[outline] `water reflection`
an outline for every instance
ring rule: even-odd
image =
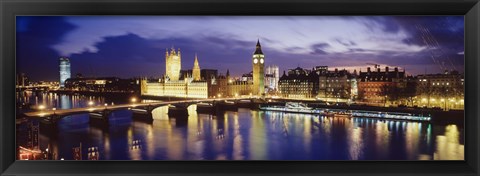
[[[460,141],[460,134],[458,129],[456,125],[450,125],[446,127],[445,128],[445,134],[436,136],[436,150],[433,156],[434,160],[464,160],[464,145],[459,143]]]
[[[101,160],[256,160],[409,160],[426,159],[445,160],[450,159],[463,160],[464,156],[463,135],[463,130],[454,125],[444,126],[437,126],[425,123],[393,121],[361,118],[333,117],[273,112],[253,111],[249,109],[240,109],[236,112],[230,111],[212,115],[196,113],[196,105],[191,105],[188,109],[189,117],[185,120],[168,117],[168,107],[164,106],[157,108],[152,112],[154,121],[150,123],[132,120],[131,113],[127,110],[118,111],[113,113],[110,119],[110,126],[106,129],[89,125],[88,115],[77,115],[64,118],[59,123],[59,133],[55,135],[49,135],[41,134],[40,139],[40,146],[43,150],[48,147],[56,153],[59,158],[72,159],[72,148],[82,143],[86,160],[86,147],[98,147]],[[104,98],[93,97],[46,95],[47,94],[20,99],[27,101],[44,103],[51,107],[59,105],[60,108],[77,107],[85,106],[87,101],[93,101],[97,103],[110,102]]]

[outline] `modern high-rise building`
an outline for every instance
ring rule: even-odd
[[[260,46],[259,40],[257,40],[256,49],[254,53],[252,58],[253,74],[253,87],[252,91],[253,95],[257,95],[260,96],[264,94],[265,93],[264,78],[264,63],[265,65],[264,55],[261,49],[261,44]]]
[[[29,81],[28,78],[25,73],[19,73],[21,74],[17,74],[17,80],[16,85],[19,86],[27,86],[29,85]]]
[[[65,80],[69,79],[71,76],[70,63],[69,58],[65,57],[61,57],[59,60],[60,83],[60,87],[63,88],[65,87]]]
[[[166,75],[165,75],[167,79],[168,79],[171,81],[178,81],[180,76],[181,64],[181,55],[180,50],[179,48],[176,52],[174,48],[172,48],[170,53],[169,53],[167,48],[166,53]]]

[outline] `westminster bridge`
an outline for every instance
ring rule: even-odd
[[[115,105],[93,106],[69,109],[45,109],[32,112],[23,113],[23,116],[30,119],[38,119],[40,123],[41,128],[48,130],[55,130],[60,119],[73,115],[82,114],[89,114],[90,124],[98,125],[108,127],[109,123],[109,118],[112,112],[123,110],[128,110],[132,112],[132,119],[149,122],[153,121],[152,111],[157,108],[161,107],[168,106],[168,116],[182,120],[188,118],[188,111],[187,109],[190,105],[197,104],[197,111],[199,112],[213,114],[227,110],[235,110],[239,107],[252,107],[259,102],[254,103],[258,99],[246,98],[217,98],[215,99],[206,99],[184,100],[173,101],[153,102],[144,102]],[[262,101],[259,98],[258,101]]]

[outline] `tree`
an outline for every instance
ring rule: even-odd
[[[380,87],[380,90],[379,95],[384,98],[384,106],[386,106],[387,101],[394,101],[398,100],[399,89],[393,84],[384,84],[384,85]]]
[[[406,100],[408,105],[410,102],[412,106],[413,104],[413,98],[416,94],[417,90],[417,82],[413,81],[408,81],[405,87],[401,88],[400,95],[399,95],[401,100]]]
[[[358,90],[358,92],[357,99],[363,101],[364,101],[365,97],[365,90]]]

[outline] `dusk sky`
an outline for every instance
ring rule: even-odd
[[[315,66],[324,65],[334,68],[366,71],[366,67],[372,64],[380,64],[383,70],[385,66],[405,68],[408,74],[440,73],[444,69],[455,69],[463,73],[464,69],[464,16],[358,16],[354,17],[316,16],[244,16],[130,16],[99,16],[39,17],[17,16],[17,42],[17,72],[27,74],[32,81],[55,81],[59,79],[58,59],[62,56],[70,57],[72,78],[76,73],[81,73],[85,76],[115,76],[125,78],[142,76],[159,77],[165,73],[165,49],[173,47],[180,48],[182,53],[182,69],[192,69],[195,53],[197,53],[201,69],[215,69],[224,74],[228,68],[233,76],[239,76],[252,70],[251,58],[258,38],[266,59],[266,65],[278,65],[281,71],[299,66],[310,69]]]

